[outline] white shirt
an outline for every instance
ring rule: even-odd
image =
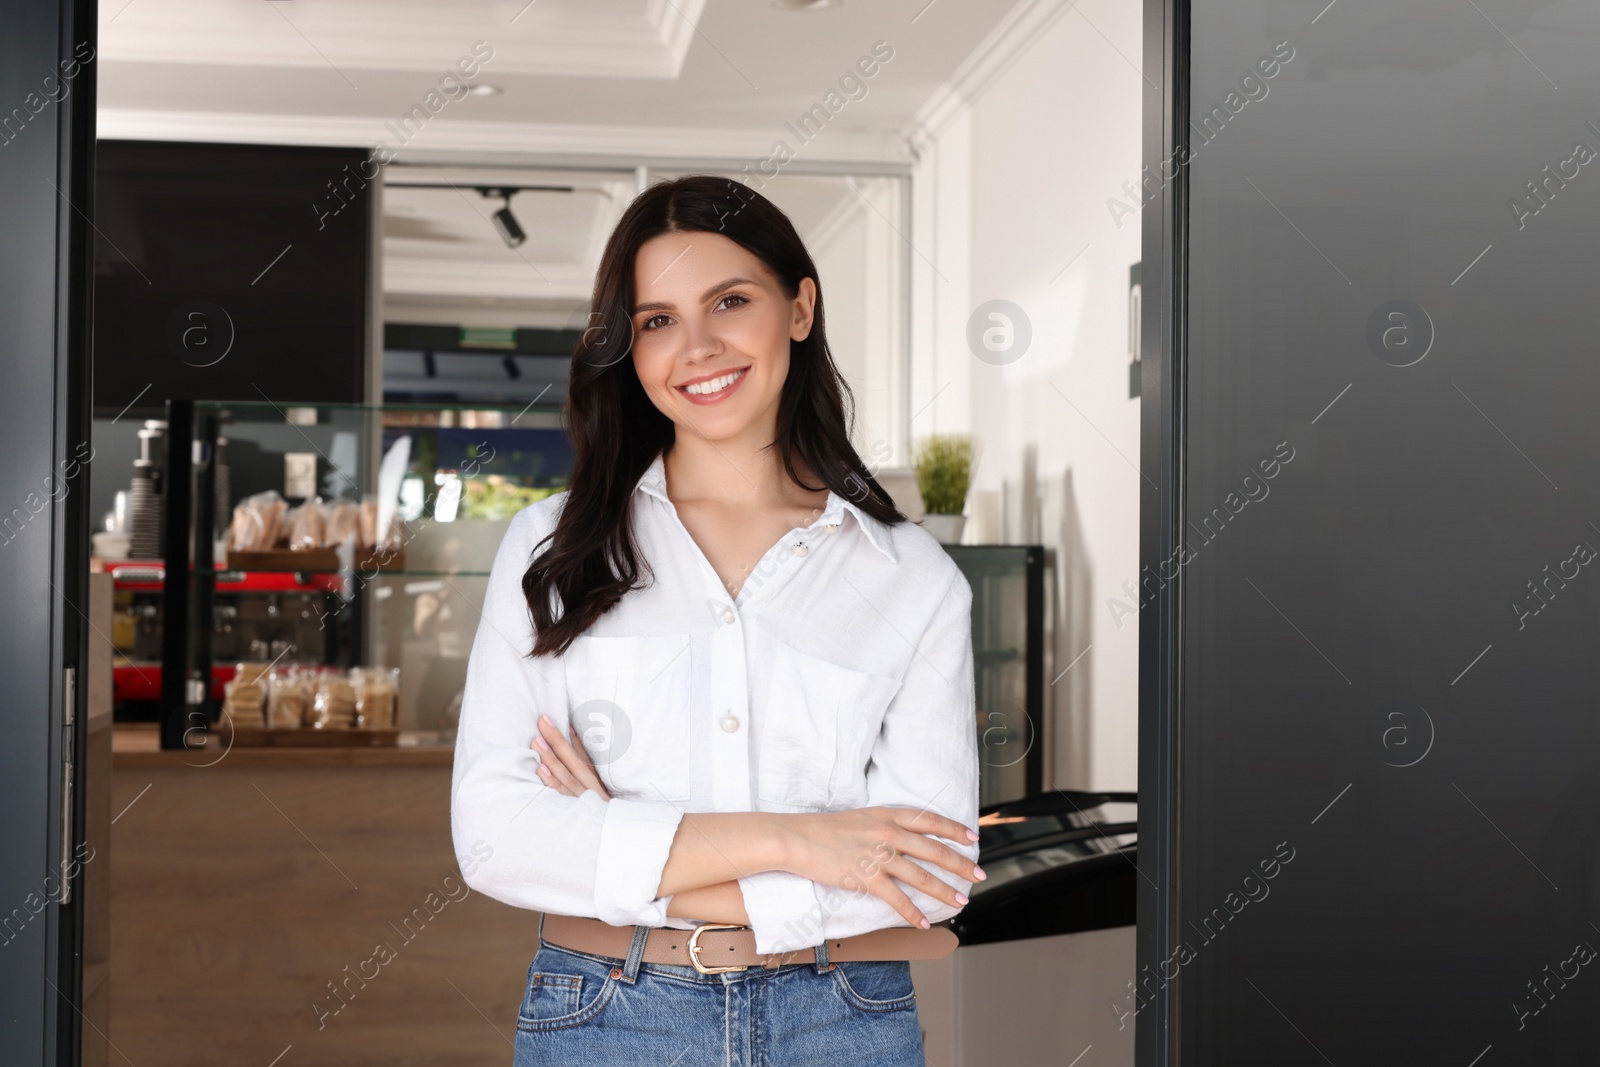
[[[916,524],[883,524],[833,492],[816,522],[790,531],[771,547],[732,599],[666,496],[663,460],[659,454],[635,487],[631,502],[635,536],[654,583],[629,593],[558,657],[527,658],[535,637],[520,581],[537,543],[552,530],[567,492],[530,505],[515,516],[497,552],[467,670],[454,762],[451,807],[454,845],[468,886],[509,905],[629,924],[692,928],[697,920],[665,915],[670,898],[655,896],[672,841],[685,812],[736,811],[808,812],[888,805],[927,809],[977,827],[978,781],[970,585],[938,541]],[[752,873],[738,880],[759,952],[783,952],[906,922],[886,902],[864,891],[838,890],[787,871]],[[548,713],[564,733],[575,718],[612,800],[590,791],[571,798],[540,782],[532,743],[539,713]],[[901,884],[921,912],[937,923],[960,910]],[[933,874],[966,893],[971,883],[919,859]],[[975,861],[977,844],[944,842]]]

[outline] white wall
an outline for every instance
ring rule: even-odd
[[[1138,214],[1115,225],[1105,203],[1140,171],[1141,19],[1139,5],[1120,0],[1080,0],[1077,6],[1024,0],[923,112],[913,183],[911,437],[963,429],[974,433],[982,450],[968,507],[968,542],[1042,542],[1052,553],[1054,593],[1048,597],[1047,727],[1055,787],[1132,790],[1136,785],[1137,615],[1123,615],[1120,628],[1107,603],[1138,577],[1139,401],[1128,397],[1128,270],[1140,256]],[[975,357],[966,340],[968,318],[980,304],[996,298],[1020,305],[1032,326],[1031,344],[1016,361],[999,367]]]
[[[905,180],[897,177],[848,177],[843,180],[848,189],[825,219],[801,233],[818,268],[826,301],[827,336],[834,359],[851,388],[855,405],[853,442],[866,463],[874,469],[886,462],[910,462],[894,454],[904,435],[902,426],[904,379],[904,259],[901,239],[894,231],[894,221],[901,217]]]

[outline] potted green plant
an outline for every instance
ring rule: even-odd
[[[926,514],[921,525],[942,544],[956,544],[960,542],[965,522],[964,507],[969,488],[973,455],[973,443],[970,434],[932,434],[923,439],[915,450],[914,467]]]

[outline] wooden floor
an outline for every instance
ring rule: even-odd
[[[470,893],[461,879],[449,840],[448,766],[308,766],[251,764],[229,758],[213,767],[120,765],[113,771],[111,873],[110,1062],[169,1067],[212,1067],[219,1064],[295,1067],[510,1064],[516,1012],[537,942],[537,915]]]

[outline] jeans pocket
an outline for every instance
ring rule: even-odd
[[[903,961],[860,961],[836,963],[832,972],[837,990],[847,1003],[860,1010],[871,1012],[887,1012],[914,1009],[917,1004],[909,963]]]
[[[518,1013],[517,1029],[528,1032],[556,1030],[578,1025],[591,1019],[603,1009],[614,993],[616,985],[608,970],[581,957],[563,953],[559,957],[542,947],[530,966],[524,997]]]

